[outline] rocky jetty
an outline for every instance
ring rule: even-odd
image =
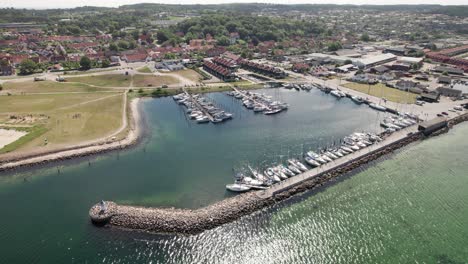
[[[262,195],[262,191],[251,192],[238,195],[221,201],[203,208],[193,210],[187,209],[165,208],[152,208],[122,205],[118,205],[111,201],[107,202],[108,208],[105,215],[98,216],[100,204],[97,204],[90,209],[90,216],[93,222],[102,224],[105,219],[105,224],[117,227],[159,233],[175,233],[192,234],[199,233],[205,230],[211,229],[232,221],[273,204],[275,202],[284,200],[296,194],[319,187],[331,180],[360,166],[392,152],[415,141],[419,140],[424,136],[420,133],[414,133],[394,143],[384,146],[376,151],[364,155],[358,159],[327,171],[301,183],[271,196],[265,197]]]

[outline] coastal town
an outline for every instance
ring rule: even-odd
[[[160,191],[146,190],[145,197],[133,200],[129,190],[138,190],[137,184],[118,187],[104,195],[109,178],[95,181],[105,190],[86,199],[89,218],[94,227],[110,227],[154,233],[195,235],[219,227],[308,191],[323,188],[344,175],[349,175],[413,145],[446,134],[468,118],[468,10],[466,6],[413,5],[403,6],[366,6],[253,4],[207,5],[134,4],[115,7],[82,7],[66,9],[0,9],[0,174],[19,173],[47,168],[60,176],[73,161],[90,170],[116,157],[109,166],[126,165],[151,180],[136,176],[135,181]],[[189,187],[160,190],[186,180]],[[140,155],[137,162],[124,155]],[[173,178],[164,178],[161,174],[178,174]],[[183,199],[189,206],[177,209]],[[26,185],[31,176],[20,176]]]

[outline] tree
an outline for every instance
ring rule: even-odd
[[[339,42],[333,42],[329,44],[328,45],[328,51],[336,51],[342,48],[341,43]]]
[[[162,44],[163,43],[169,39],[169,38],[166,32],[164,31],[158,31],[156,35],[156,37],[158,41],[158,43]]]
[[[352,61],[349,59],[345,60],[344,63],[345,65],[350,64],[352,64]]]
[[[119,41],[117,45],[118,45],[118,47],[122,49],[127,50],[129,46],[129,43],[126,41],[120,40],[122,41]]]
[[[110,65],[110,61],[108,59],[104,59],[102,62],[102,67],[105,68],[109,67]]]
[[[91,61],[87,56],[83,56],[82,58],[81,56],[80,62],[80,66],[82,70],[87,70],[91,69],[92,62]]]
[[[115,43],[111,43],[109,46],[109,50],[112,51],[116,52],[120,49],[118,47]]]
[[[37,64],[33,61],[29,59],[26,59],[22,61],[19,66],[19,71],[20,75],[26,75],[31,74],[35,72],[37,68]]]
[[[222,36],[217,39],[217,44],[221,46],[229,46],[230,44],[230,40],[229,38],[225,36]]]
[[[448,72],[446,71],[445,70],[442,74],[442,75],[447,76],[448,76]]]
[[[366,42],[370,41],[370,38],[368,34],[366,33],[365,33],[361,35],[360,40]]]

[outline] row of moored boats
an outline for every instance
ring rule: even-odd
[[[227,190],[235,192],[243,192],[255,189],[266,189],[276,183],[280,182],[289,178],[307,171],[311,168],[316,168],[328,163],[365,148],[382,140],[379,136],[373,133],[353,133],[353,134],[344,138],[340,145],[316,151],[309,151],[305,153],[302,162],[298,159],[288,159],[286,164],[279,164],[266,168],[261,172],[248,166],[248,175],[240,173],[235,176],[235,183],[226,185]]]
[[[205,98],[198,94],[191,95],[183,93],[173,96],[173,99],[180,105],[187,107],[186,112],[190,119],[194,119],[198,123],[207,123],[211,121],[213,123],[220,123],[233,118],[232,113],[227,112],[219,108]]]
[[[237,91],[233,91],[231,92],[227,92],[228,95],[232,96],[237,99],[242,100],[243,105],[248,109],[252,110],[257,113],[262,113],[266,115],[271,115],[279,113],[284,110],[288,109],[289,105],[283,102],[278,101],[274,100],[271,96],[266,95],[262,93],[251,92],[249,91],[245,92]]]

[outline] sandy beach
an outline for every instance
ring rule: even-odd
[[[0,129],[0,149],[1,149],[5,146],[17,140],[23,136],[27,134],[26,132],[14,130],[15,129]]]
[[[121,149],[132,145],[136,143],[142,131],[142,128],[140,124],[141,120],[141,116],[138,108],[141,98],[135,98],[130,103],[131,118],[129,124],[127,121],[127,115],[125,115],[125,128],[129,127],[130,129],[128,133],[124,139],[117,141],[112,140],[112,137],[117,133],[114,133],[110,136],[91,142],[84,143],[60,150],[60,149],[49,153],[45,153],[34,156],[30,156],[20,157],[13,160],[8,160],[0,163],[0,171],[11,169],[23,166],[46,163],[53,161],[62,160],[90,155],[117,149]],[[0,129],[0,147],[4,140],[2,132]],[[119,129],[120,132],[123,129]]]

